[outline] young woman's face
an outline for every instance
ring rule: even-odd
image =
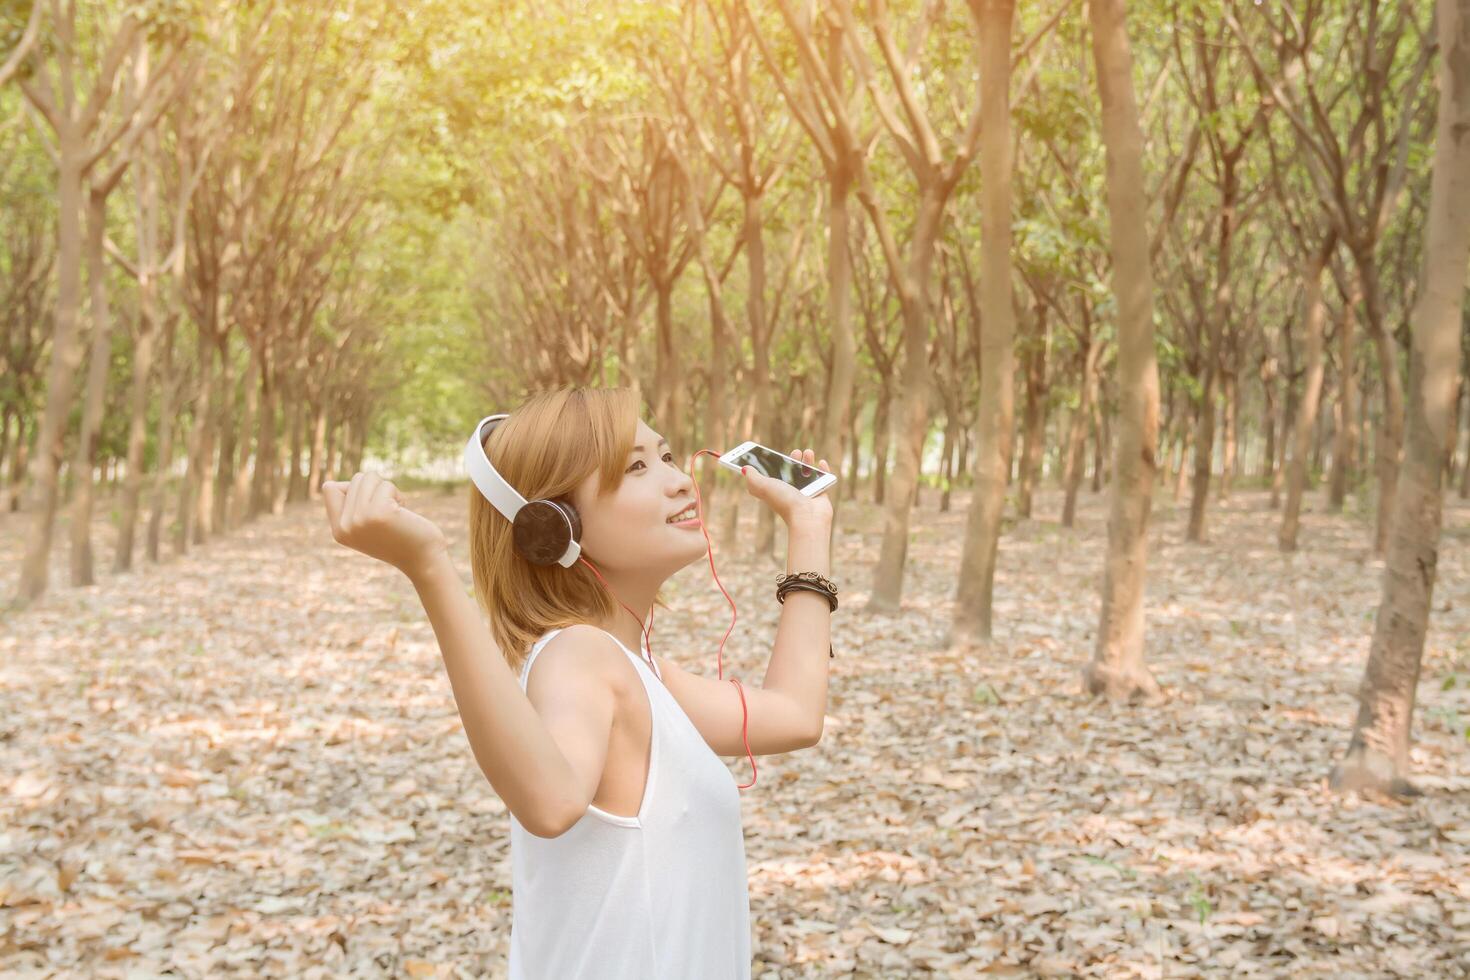
[[[696,515],[694,484],[661,436],[640,420],[633,450],[623,464],[624,471],[620,487],[605,496],[597,496],[598,473],[592,473],[575,490],[571,499],[582,520],[582,547],[599,568],[650,573],[656,576],[668,576],[706,555],[707,544]],[[678,522],[669,519],[682,515]]]

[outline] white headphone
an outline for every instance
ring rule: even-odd
[[[484,450],[484,443],[498,423],[508,418],[508,412],[487,416],[478,423],[467,442],[464,453],[465,469],[480,493],[513,525],[513,541],[516,552],[532,564],[543,565],[558,564],[570,568],[580,556],[581,520],[574,507],[567,501],[544,499],[528,501],[504,479],[490,462]]]

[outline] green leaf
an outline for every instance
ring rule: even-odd
[[[1110,860],[1090,855],[1082,855],[1083,859],[1094,864],[1106,867],[1116,872],[1122,877],[1128,879],[1136,879],[1137,873],[1131,869],[1120,865]]]
[[[992,687],[988,684],[982,683],[974,689],[972,696],[972,700],[977,703],[996,705],[1001,704],[1000,699]]]
[[[1205,923],[1212,910],[1212,905],[1204,893],[1203,886],[1198,877],[1191,871],[1189,876],[1194,886],[1186,899],[1195,910],[1201,925]]]

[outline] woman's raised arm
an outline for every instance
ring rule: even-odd
[[[335,541],[400,568],[414,585],[435,633],[468,741],[479,766],[509,810],[527,830],[539,836],[554,836],[567,828],[567,813],[575,808],[580,780],[510,668],[453,566],[443,534],[432,522],[408,509],[395,485],[373,474],[359,472],[350,482],[325,482],[321,489]]]

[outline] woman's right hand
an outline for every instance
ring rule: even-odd
[[[333,539],[339,543],[398,568],[411,576],[447,547],[447,541],[440,528],[431,521],[407,508],[405,498],[393,483],[373,473],[359,472],[349,481],[325,481],[321,488]]]

